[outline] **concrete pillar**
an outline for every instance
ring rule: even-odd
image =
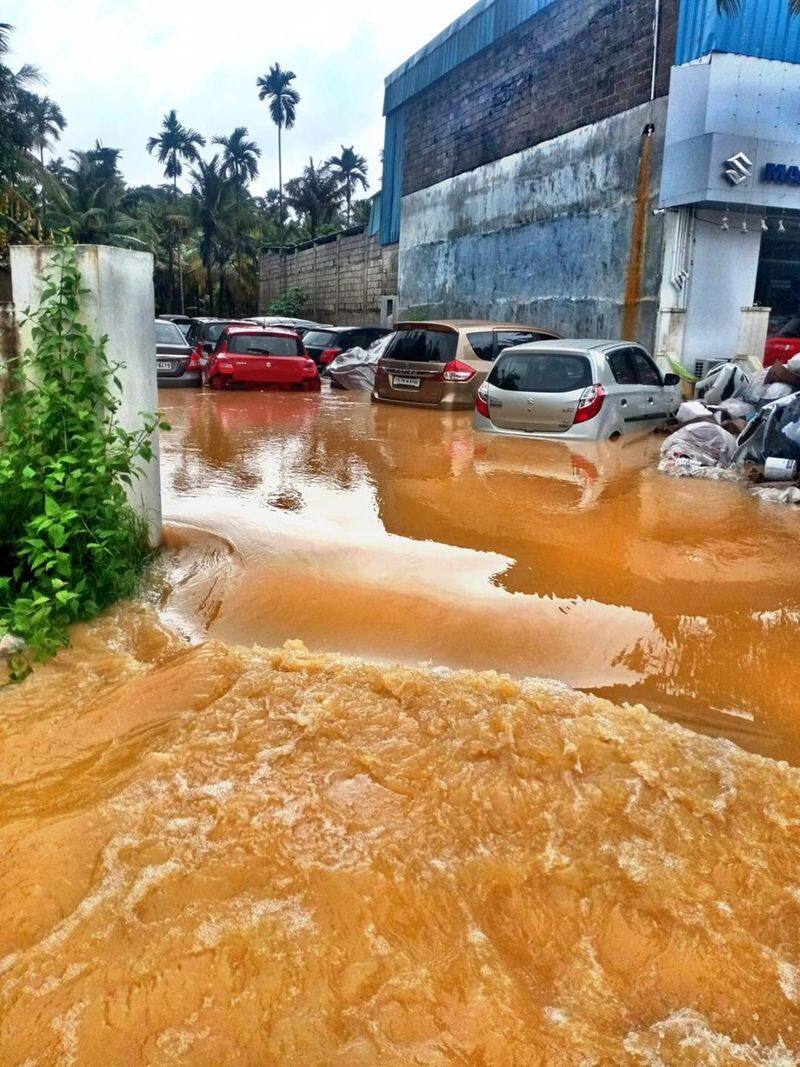
[[[738,363],[751,373],[763,370],[763,360],[768,331],[771,308],[759,306],[747,306],[740,309],[739,337],[734,359]]]
[[[724,212],[708,210],[699,215],[695,226],[692,269],[689,284],[683,362],[691,369],[697,361],[728,360],[736,354],[739,338],[741,307],[753,305],[762,236],[759,217],[751,216],[747,219],[747,229],[742,229],[746,216],[731,213],[727,229],[723,229]]]
[[[155,413],[158,409],[155,351],[153,273],[153,255],[147,253],[99,245],[80,245],[75,248],[82,286],[86,291],[82,305],[82,320],[96,339],[107,335],[106,353],[110,362],[123,364],[116,375],[121,385],[119,396],[121,403],[116,416],[120,425],[129,430],[141,427],[141,413]],[[11,247],[12,288],[17,311],[39,305],[43,284],[42,272],[53,255],[52,246],[29,245]],[[161,543],[161,504],[158,438],[156,432],[153,442],[154,458],[128,492],[129,501],[149,523],[151,543],[155,546]],[[31,346],[30,326],[20,328],[21,350]]]
[[[684,308],[672,307],[662,307],[659,311],[657,319],[654,355],[662,370],[670,373],[670,360],[682,363],[686,317],[686,312]]]

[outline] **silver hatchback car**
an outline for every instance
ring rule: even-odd
[[[561,340],[537,342],[510,348],[501,354],[477,394],[474,428],[490,433],[576,440],[608,440],[633,432],[646,432],[661,425],[676,412],[682,401],[677,374],[663,376],[644,348],[627,341]]]

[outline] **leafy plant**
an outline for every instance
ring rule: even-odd
[[[32,325],[32,348],[24,352],[12,371],[13,384],[0,405],[0,636],[10,632],[26,640],[28,651],[12,660],[12,677],[19,679],[29,672],[33,659],[43,660],[68,642],[68,626],[88,618],[120,598],[133,594],[150,555],[146,523],[127,502],[125,491],[141,473],[140,463],[152,459],[151,435],[160,423],[156,415],[143,415],[140,428],[132,433],[119,426],[114,415],[119,405],[111,387],[119,384],[105,353],[105,338],[95,341],[79,319],[82,291],[74,245],[62,236],[46,269],[40,307],[25,314]]]
[[[296,286],[289,289],[287,293],[282,297],[276,299],[269,305],[267,313],[271,315],[283,316],[290,318],[295,318],[299,317],[307,299],[305,291],[300,286]]]

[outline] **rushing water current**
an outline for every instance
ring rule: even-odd
[[[643,1064],[800,1064],[800,792],[799,521],[792,510],[758,505],[735,485],[667,479],[654,471],[657,439],[592,448],[473,437],[468,416],[370,406],[361,396],[164,394],[161,401],[174,430],[162,440],[167,547],[143,598],[75,631],[72,647],[0,698],[0,1065],[211,1064]]]

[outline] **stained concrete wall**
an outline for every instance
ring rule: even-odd
[[[626,334],[651,348],[654,340],[663,249],[663,218],[651,214],[656,205],[664,139],[667,100],[663,98],[506,157],[403,198],[399,272],[399,315],[506,319],[549,326],[565,335],[614,337]],[[651,137],[642,137],[650,123],[654,128]]]
[[[301,315],[320,321],[343,325],[380,325],[381,297],[397,295],[397,246],[381,246],[378,237],[357,233],[321,239],[313,244],[288,248],[281,252],[270,252],[261,257],[260,270],[259,314],[267,314],[270,303],[295,286],[301,287],[307,297]]]
[[[119,393],[120,407],[116,415],[119,424],[129,430],[140,429],[143,413],[155,413],[158,408],[155,356],[153,258],[151,254],[98,245],[83,245],[76,248],[82,287],[88,290],[83,299],[81,317],[95,338],[107,336],[106,352],[110,362],[122,364],[117,374],[121,387]],[[11,253],[12,288],[17,313],[39,304],[43,286],[43,272],[53,253],[52,246],[12,246]],[[152,544],[161,542],[161,504],[158,441],[156,433],[153,440],[154,458],[128,492],[131,503],[148,520]],[[20,326],[20,345],[23,350],[31,345],[30,326]]]

